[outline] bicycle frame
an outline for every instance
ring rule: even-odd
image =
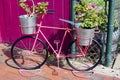
[[[49,46],[55,54],[58,60],[60,57],[68,57],[81,56],[85,56],[86,53],[89,47],[90,46],[85,46],[85,47],[84,49],[80,48],[82,47],[80,46],[78,41],[75,41],[79,51],[81,54],[69,54],[67,55],[61,54],[61,50],[62,50],[65,39],[67,34],[69,34],[70,35],[72,40],[75,40],[73,35],[69,32],[77,30],[75,29],[77,28],[72,28],[66,27],[68,28],[63,28],[48,26],[42,26],[42,21],[41,19],[40,24],[36,25],[39,27],[37,31],[34,43],[31,51],[34,49],[37,39],[40,33],[45,40]],[[57,30],[63,30],[64,32],[64,34],[61,42],[60,47],[58,50],[58,52],[57,52],[49,41],[46,37],[42,30],[40,29],[43,28]],[[42,20],[43,18],[45,16],[42,16]]]

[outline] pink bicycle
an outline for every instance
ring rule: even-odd
[[[48,46],[52,49],[53,53],[54,54],[50,54],[55,56],[59,67],[60,58],[66,58],[66,60],[69,66],[78,71],[87,71],[92,69],[96,67],[100,62],[102,57],[101,48],[100,44],[95,40],[93,38],[92,43],[92,44],[88,46],[83,46],[79,45],[79,41],[77,39],[75,35],[76,35],[76,29],[75,27],[71,28],[69,27],[63,28],[48,26],[42,26],[42,19],[40,23],[40,24],[36,25],[38,26],[38,30],[37,30],[36,34],[32,35],[26,35],[19,38],[13,43],[11,50],[11,56],[16,65],[23,69],[29,70],[36,69],[37,69],[44,65],[44,64],[47,60],[49,55],[48,50]],[[56,48],[53,47],[53,46],[47,38],[44,33],[44,31],[43,29],[57,30],[61,30],[65,32],[64,33],[63,37],[61,41],[57,40],[54,40],[55,45],[56,43]],[[68,35],[70,35],[71,41],[67,49],[64,54],[62,51],[64,49],[63,44],[65,43],[67,34]],[[71,52],[71,47],[73,44],[76,50],[72,51]],[[39,38],[39,34],[40,35],[44,38],[45,42],[41,39]],[[57,45],[61,42],[60,46]],[[74,32],[74,36],[73,34]]]

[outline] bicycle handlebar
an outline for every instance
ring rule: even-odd
[[[73,25],[75,25],[75,22],[68,20],[62,19],[60,18],[59,20],[70,24]]]
[[[76,28],[80,28],[78,27],[82,24],[80,23],[81,22],[77,23],[73,21],[62,19],[58,19],[64,22],[68,23],[75,26]]]
[[[68,20],[60,18],[59,20],[70,24],[73,25],[78,26],[82,23],[76,23],[73,21]],[[95,33],[99,33],[101,31],[97,28],[95,28]]]
[[[47,11],[47,14],[54,14],[56,12],[54,10],[50,9]]]

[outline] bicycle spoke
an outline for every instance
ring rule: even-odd
[[[86,56],[80,56],[82,57],[77,56],[71,57],[67,57],[66,59],[69,65],[74,69],[80,71],[87,71],[92,69],[96,67],[100,62],[102,56],[101,52],[101,48],[97,41],[93,40],[92,44],[88,47],[90,48],[88,49],[86,54],[84,55]],[[77,48],[75,51],[75,53],[80,54],[81,54],[78,50]],[[81,46],[81,47],[84,51],[85,46]],[[74,44],[73,42],[71,45],[71,47],[73,43]]]
[[[48,55],[48,53],[47,48],[43,42],[38,39],[37,38],[36,44],[33,50],[32,49],[35,38],[34,38],[31,36],[24,36],[22,37],[15,41],[15,42],[12,47],[11,51],[11,55],[13,60],[20,68],[27,69],[36,69],[43,65],[47,59]]]

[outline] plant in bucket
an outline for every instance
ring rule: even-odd
[[[74,8],[75,16],[75,26],[77,29],[76,28],[77,35],[77,39],[79,39],[79,44],[84,46],[89,45],[92,43],[92,39],[94,36],[95,27],[99,25],[99,16],[98,16],[102,9],[103,8],[99,6],[95,6],[97,5],[86,0],[82,0],[79,2],[77,2]]]
[[[32,34],[36,32],[36,24],[37,16],[39,16],[41,14],[45,14],[47,10],[48,2],[38,2],[36,6],[33,0],[19,0],[19,3],[20,7],[21,7],[25,10],[27,14],[23,15],[20,15],[19,17],[21,29],[23,34]],[[28,3],[29,1],[33,4],[32,5],[28,5],[27,1]]]

